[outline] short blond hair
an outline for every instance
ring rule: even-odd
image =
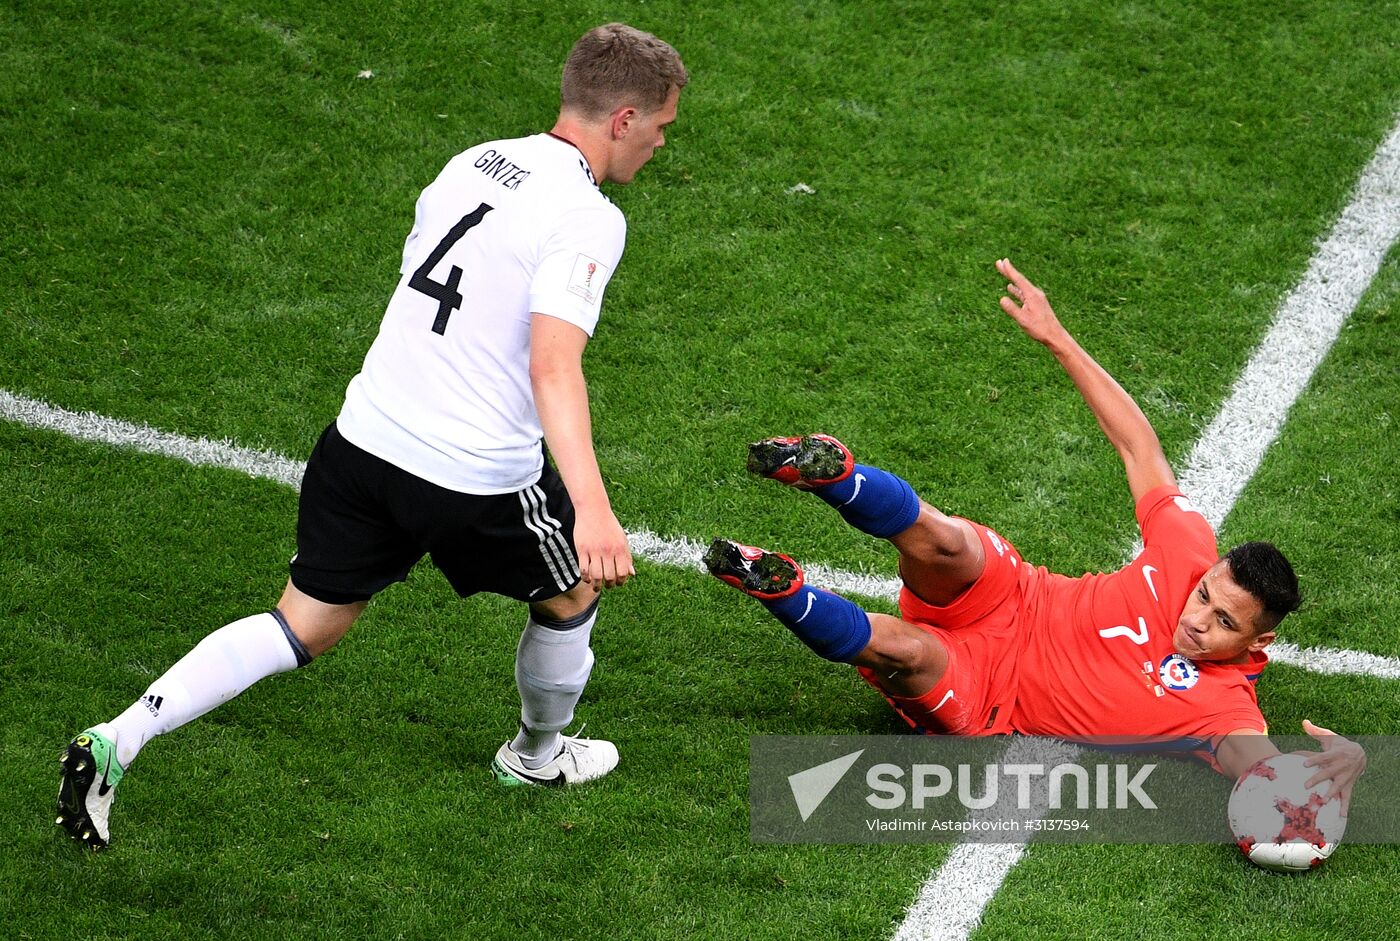
[[[688,73],[675,49],[653,35],[620,23],[610,23],[592,29],[575,43],[565,63],[561,84],[561,107],[591,120],[601,119],[621,105],[633,105],[644,111],[655,111],[664,105],[673,88],[683,88],[688,82]]]

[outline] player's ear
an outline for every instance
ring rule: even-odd
[[[633,122],[638,113],[637,108],[629,105],[622,105],[613,110],[610,116],[610,132],[613,140],[622,140],[630,130]]]
[[[1275,640],[1277,636],[1275,631],[1269,630],[1261,633],[1255,636],[1247,648],[1249,652],[1256,652],[1261,651]]]

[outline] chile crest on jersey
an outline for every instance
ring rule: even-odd
[[[1171,653],[1161,660],[1158,672],[1162,685],[1171,690],[1178,692],[1186,691],[1195,686],[1200,677],[1200,670],[1192,661],[1178,653]]]

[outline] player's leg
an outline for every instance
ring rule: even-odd
[[[599,594],[587,584],[579,582],[572,589],[554,598],[528,605],[529,614],[517,648],[515,675],[521,702],[521,727],[509,748],[520,757],[525,768],[538,769],[557,755],[561,748],[561,734],[573,721],[575,709],[591,674],[594,658],[590,644],[599,606]]]
[[[889,540],[900,552],[899,568],[902,581],[915,595],[932,605],[944,606],[953,602],[975,583],[986,567],[985,551],[973,524],[966,520],[947,516],[926,503],[921,503],[920,513],[913,525]]]
[[[210,633],[155,681],[130,707],[109,721],[85,730],[70,742],[60,759],[62,770],[56,822],[76,838],[95,849],[104,847],[110,838],[109,816],[116,785],[146,743],[156,736],[181,727],[236,696],[261,679],[302,666],[342,637],[365,604],[327,605],[303,595],[289,582],[277,609],[237,620]]]
[[[801,568],[788,556],[719,539],[713,541],[703,560],[711,573],[755,598],[816,653],[829,660],[853,664],[911,726],[924,733],[971,734],[981,728],[979,711],[989,680],[984,657],[969,654],[967,646],[950,631],[878,613],[868,614],[846,598],[805,585]],[[956,611],[923,605],[929,612],[957,616]],[[901,612],[910,601],[907,591],[901,602]]]
[[[185,725],[243,692],[260,679],[304,665],[340,640],[376,590],[403,577],[418,556],[379,527],[367,525],[364,507],[345,507],[343,496],[349,478],[366,470],[330,426],[308,461],[301,491],[297,528],[298,553],[291,566],[291,577],[275,610],[236,620],[212,632],[147,688],[144,694],[115,718],[85,730],[72,740],[60,758],[62,769],[57,822],[76,838],[95,849],[105,846],[110,838],[109,815],[116,785],[144,745],[156,736]]]
[[[702,560],[711,574],[760,601],[769,612],[821,658],[865,668],[879,677],[881,688],[899,697],[918,697],[935,688],[950,665],[948,651],[941,639],[913,624],[888,615],[867,613],[853,602],[834,593],[809,586],[799,565],[790,556],[715,538]]]
[[[590,643],[597,616],[599,594],[582,581],[572,541],[574,511],[565,487],[552,466],[546,465],[538,482],[517,492],[487,496],[447,493],[438,489],[422,494],[416,504],[433,507],[432,517],[422,521],[422,534],[435,564],[463,598],[484,590],[527,602],[529,614],[517,648],[515,675],[521,702],[521,719],[515,736],[500,746],[491,765],[498,780],[505,784],[573,784],[603,776],[617,766],[617,750],[611,742],[565,735],[595,662]]]
[[[515,674],[521,705],[520,721],[515,737],[501,746],[493,761],[493,770],[501,784],[574,784],[598,778],[610,772],[618,764],[618,752],[613,742],[562,734],[574,720],[574,710],[582,696],[595,661],[590,642],[598,611],[599,594],[589,585],[580,581],[568,591],[546,601],[533,603],[517,648]]]
[[[303,666],[335,644],[346,632],[367,603],[327,604],[302,593],[289,580],[276,609],[234,621],[210,633],[147,688],[144,694],[124,712],[96,729],[114,739],[116,761],[125,769],[150,739],[183,726],[233,698],[263,678]]]
[[[811,492],[836,509],[849,524],[870,535],[890,540],[901,552],[900,575],[915,594],[931,604],[945,606],[975,582],[986,564],[982,546],[971,524],[946,515],[920,500],[909,483],[884,469],[857,463],[848,448],[831,436],[817,434],[800,437],[767,439],[750,445],[747,466],[751,472]]]

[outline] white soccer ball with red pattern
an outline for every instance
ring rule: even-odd
[[[1242,852],[1253,863],[1274,872],[1304,872],[1318,866],[1330,856],[1343,836],[1345,825],[1339,798],[1325,799],[1332,782],[1324,781],[1310,789],[1304,784],[1317,770],[1306,766],[1302,755],[1279,754],[1255,763],[1235,784],[1228,803],[1228,823]]]

